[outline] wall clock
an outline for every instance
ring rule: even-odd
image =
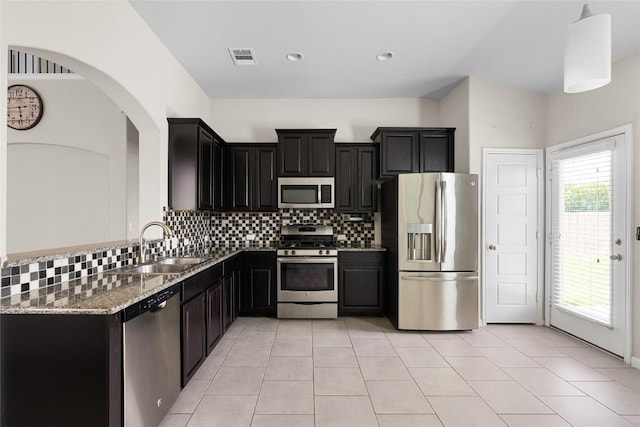
[[[42,100],[38,93],[30,87],[25,85],[13,85],[8,87],[7,123],[9,127],[18,130],[26,130],[32,128],[37,125],[41,118],[43,113],[43,105]]]

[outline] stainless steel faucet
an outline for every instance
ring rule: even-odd
[[[164,237],[173,237],[173,233],[171,229],[164,223],[159,221],[153,221],[144,225],[142,228],[139,239],[139,248],[140,252],[139,259],[139,264],[145,263],[146,259],[146,255],[147,249],[146,251],[145,245],[144,234],[147,229],[152,226],[158,226],[162,228]]]

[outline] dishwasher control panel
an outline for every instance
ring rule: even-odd
[[[122,313],[122,321],[125,322],[129,321],[138,316],[146,312],[155,310],[165,301],[174,296],[179,294],[181,289],[181,284],[177,284],[170,287],[140,301],[124,309]]]

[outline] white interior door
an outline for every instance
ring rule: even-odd
[[[627,180],[625,136],[622,134],[580,144],[549,149],[547,165],[549,184],[549,272],[551,305],[550,314],[550,324],[614,353],[623,356],[625,351],[626,325],[626,273],[628,228],[626,224]]]
[[[536,323],[541,320],[538,299],[542,278],[538,239],[541,215],[540,210],[541,191],[540,178],[542,163],[542,150],[511,150],[507,152],[484,151],[484,181],[483,185],[484,197],[484,282],[485,319],[486,323]]]

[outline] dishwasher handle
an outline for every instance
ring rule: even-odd
[[[149,312],[154,313],[162,310],[166,307],[167,303],[167,301],[166,300],[162,302],[155,305],[149,309]]]
[[[175,296],[180,296],[182,284],[179,283],[172,286],[127,307],[121,312],[121,322],[127,322],[147,312],[154,313],[162,310],[167,304],[167,300]]]

